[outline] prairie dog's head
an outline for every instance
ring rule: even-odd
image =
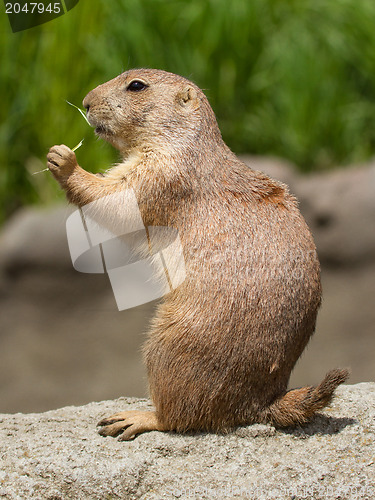
[[[174,149],[189,145],[197,140],[201,134],[202,129],[212,128],[211,133],[215,132],[220,135],[214,114],[204,94],[195,84],[184,78],[174,74],[152,69],[138,69],[128,71],[94,89],[84,98],[83,105],[87,111],[87,117],[97,134],[125,154],[134,149]]]

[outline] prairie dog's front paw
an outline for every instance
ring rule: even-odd
[[[63,184],[78,166],[78,165],[75,153],[68,147],[65,145],[56,145],[49,149],[49,153],[47,155],[47,164],[48,168],[59,182]]]

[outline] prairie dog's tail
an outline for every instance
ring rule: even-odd
[[[326,406],[331,402],[335,389],[349,377],[349,370],[345,369],[335,369],[328,372],[322,382],[317,387],[306,387],[288,391],[285,395],[278,399],[265,409],[262,415],[264,422],[270,423],[278,427],[294,426],[308,422],[315,413]]]

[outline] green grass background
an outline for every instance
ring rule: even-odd
[[[67,14],[47,24],[19,33],[12,33],[4,10],[0,12],[1,107],[0,142],[0,222],[25,203],[46,202],[61,196],[49,173],[31,174],[45,167],[45,155],[51,145],[64,143],[73,148],[84,136],[84,144],[76,153],[83,167],[93,171],[99,170],[118,160],[116,152],[104,143],[96,140],[92,131],[75,109],[66,104],[65,99],[79,105],[90,89],[132,67],[155,67],[181,74],[195,81],[206,93],[216,113],[225,141],[237,153],[277,155],[295,162],[303,172],[363,161],[373,157],[375,145],[375,0],[115,0],[80,0],[79,4]]]

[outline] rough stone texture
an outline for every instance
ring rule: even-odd
[[[341,386],[332,405],[305,427],[282,431],[266,425],[256,425],[240,428],[226,435],[200,434],[193,435],[153,432],[140,435],[132,442],[120,442],[112,438],[103,438],[96,433],[95,423],[99,419],[120,409],[144,409],[150,406],[147,400],[124,399],[94,403],[81,407],[68,407],[41,414],[0,415],[0,455],[1,459],[0,482],[0,498],[11,500],[28,499],[73,500],[88,499],[145,499],[150,500],[171,499],[243,499],[248,498],[260,500],[335,499],[375,499],[375,383],[363,383],[356,386]]]
[[[16,213],[1,230],[0,237],[0,412],[43,411],[71,404],[81,405],[94,400],[112,399],[121,395],[142,397],[146,395],[146,374],[142,363],[141,344],[156,303],[118,312],[107,275],[78,274],[72,267],[66,238],[65,221],[71,209],[65,205],[45,208],[26,208]],[[300,200],[301,209],[314,233],[322,266],[323,290],[323,305],[319,314],[316,333],[292,374],[291,387],[318,383],[329,369],[339,365],[352,367],[351,383],[375,380],[375,337],[374,333],[375,315],[374,301],[375,293],[375,164],[301,176],[290,163],[274,158],[245,157],[249,165],[287,183]]]

